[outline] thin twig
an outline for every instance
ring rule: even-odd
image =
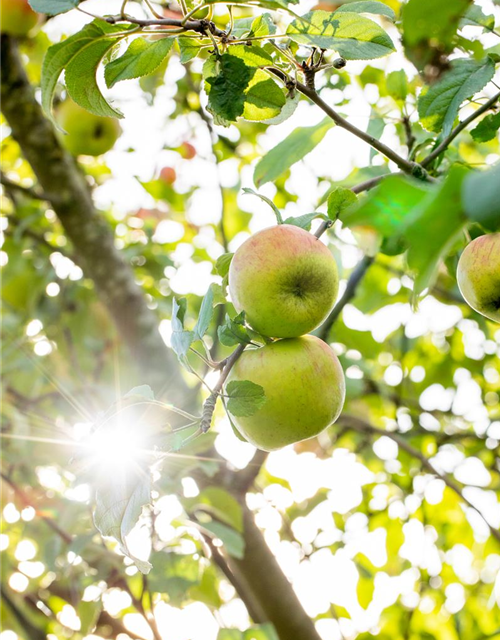
[[[369,267],[374,261],[374,257],[365,255],[358,264],[351,274],[344,293],[328,317],[318,330],[317,334],[321,339],[326,341],[333,325],[348,302],[354,298],[357,288],[367,271]]]
[[[423,170],[421,166],[402,157],[389,147],[372,136],[353,125],[346,120],[324,101],[316,91],[302,83],[297,82],[296,87],[298,91],[307,97],[318,106],[339,126],[350,132],[367,143],[393,162],[404,172],[422,179],[427,179],[427,173]],[[269,71],[283,80],[284,75],[281,70],[274,68],[269,68]]]
[[[494,106],[500,97],[500,91],[472,114],[457,125],[445,139],[427,156],[420,162],[421,166],[426,167],[434,161],[451,143],[459,134],[463,130],[474,120]]]
[[[39,511],[29,498],[27,494],[7,475],[0,471],[0,476],[11,488],[24,506],[33,508],[38,516],[67,544],[71,544],[73,540],[73,537],[62,529],[59,526],[52,518],[44,515]]]
[[[42,192],[35,188],[30,187],[26,187],[15,182],[6,177],[4,173],[0,171],[0,183],[8,189],[14,190],[19,192],[29,198],[44,201],[51,201],[54,196]]]
[[[224,384],[233,366],[244,350],[246,345],[240,343],[228,358],[219,378],[211,393],[204,403],[200,425],[202,431],[206,432],[210,429],[213,415],[218,397],[220,396]]]
[[[399,447],[405,451],[411,456],[419,460],[424,468],[432,474],[439,478],[452,490],[459,496],[461,500],[476,512],[488,526],[493,537],[500,543],[500,531],[490,524],[482,512],[471,502],[463,495],[463,492],[459,485],[445,473],[440,472],[429,460],[424,454],[410,444],[398,433],[373,426],[373,425],[353,416],[344,415],[339,418],[338,424],[359,432],[372,434],[381,436],[385,436],[397,443]]]

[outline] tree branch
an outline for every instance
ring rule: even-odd
[[[315,90],[300,82],[296,82],[295,85],[297,90],[307,97],[324,111],[336,124],[364,141],[397,165],[399,169],[406,173],[422,179],[428,179],[427,172],[418,164],[405,159],[394,151],[389,147],[372,136],[351,124],[326,103]],[[286,81],[286,75],[281,70],[274,68],[269,68],[268,70],[283,81]]]
[[[104,219],[95,209],[88,186],[73,159],[61,146],[52,125],[44,116],[23,68],[16,42],[12,37],[1,35],[1,92],[2,110],[15,138],[37,177],[44,194],[48,197],[74,247],[76,257],[86,276],[92,278],[100,295],[114,320],[122,337],[140,366],[142,380],[149,383],[157,389],[167,381],[179,396],[186,390],[182,378],[178,373],[178,365],[172,353],[168,351],[158,331],[157,319],[148,306],[129,264],[124,260],[115,246],[113,233]]]
[[[333,325],[348,302],[354,298],[358,286],[370,266],[374,262],[374,257],[370,256],[364,256],[353,271],[348,281],[344,293],[328,317],[315,333],[322,340],[326,341]]]
[[[210,429],[213,415],[217,400],[222,390],[224,384],[231,369],[246,347],[244,344],[239,344],[227,360],[222,370],[219,378],[212,392],[203,404],[202,416],[200,424],[201,431],[205,433]]]
[[[19,624],[27,634],[27,637],[31,640],[45,640],[47,636],[45,631],[35,626],[24,613],[10,595],[6,588],[2,585],[0,585],[0,591],[2,599],[6,604]]]
[[[280,568],[275,557],[269,548],[261,532],[255,523],[252,514],[246,505],[242,504],[244,528],[245,550],[243,560],[231,558],[229,565],[238,567],[251,589],[258,597],[268,620],[272,622],[281,640],[320,640],[320,636],[316,630],[314,623],[305,612],[295,592]]]
[[[476,512],[488,526],[493,537],[500,543],[500,531],[491,525],[481,511],[463,495],[463,492],[458,484],[446,474],[438,471],[430,461],[424,455],[405,440],[401,435],[396,432],[376,427],[356,417],[347,415],[341,415],[338,421],[339,425],[344,426],[352,430],[363,433],[367,433],[380,436],[385,436],[396,442],[401,449],[405,451],[414,458],[419,460],[425,469],[442,480],[445,484],[459,496],[461,500]]]
[[[442,152],[446,150],[451,143],[459,134],[463,130],[473,121],[481,115],[493,107],[500,97],[500,91],[472,114],[459,123],[443,141],[427,156],[420,162],[421,166],[426,167],[434,161]]]
[[[50,201],[56,197],[54,194],[50,195],[42,193],[38,189],[31,187],[26,187],[19,184],[11,180],[2,172],[0,172],[0,183],[5,187],[10,190],[18,191],[27,197],[33,199],[45,201]]]

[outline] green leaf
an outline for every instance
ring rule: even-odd
[[[334,11],[337,13],[345,12],[358,13],[367,13],[386,16],[395,22],[396,16],[392,8],[381,2],[374,0],[362,0],[357,2],[350,2],[342,5]]]
[[[254,45],[249,46],[245,45],[234,45],[228,48],[228,54],[240,58],[249,67],[267,67],[273,65],[273,59],[270,54],[261,47]]]
[[[466,216],[471,220],[478,223],[491,230],[495,230],[500,229],[500,163],[498,163],[491,168],[485,171],[470,173],[465,179],[462,188],[462,202]]]
[[[214,115],[216,124],[225,126],[241,117],[257,121],[277,116],[280,112],[286,101],[284,93],[277,84],[258,68],[246,65],[244,61],[236,55],[225,54],[216,61],[208,60],[203,67],[209,96],[208,111]],[[255,61],[258,56],[254,55]]]
[[[277,28],[270,13],[265,13],[258,16],[251,22],[251,26],[250,31],[248,35],[259,37],[275,34],[277,29]]]
[[[386,32],[377,24],[371,20],[355,13],[348,13],[320,11],[311,11],[304,16],[293,21],[289,26],[286,33],[294,41],[302,44],[336,51],[346,59],[371,59],[386,56],[395,50],[393,42]]]
[[[262,70],[257,68],[245,91],[245,99],[243,117],[249,121],[264,121],[270,118],[278,117],[282,108],[286,103],[286,99],[284,91]]]
[[[77,611],[81,626],[79,631],[80,631],[82,635],[87,635],[92,632],[95,628],[101,612],[102,612],[102,602],[98,600],[96,601],[80,601]]]
[[[268,182],[274,181],[294,164],[305,157],[309,153],[321,142],[325,135],[334,125],[333,121],[329,118],[326,118],[317,124],[309,127],[300,127],[296,129],[284,140],[266,154],[258,163],[254,172],[254,182],[258,187]]]
[[[284,224],[287,224],[299,227],[305,230],[310,230],[312,221],[317,218],[328,219],[324,214],[316,212],[313,213],[305,214],[295,217],[290,217],[284,220]]]
[[[368,124],[367,130],[367,134],[376,139],[379,140],[384,132],[386,124],[385,119],[379,115],[376,110],[372,107]],[[372,165],[372,161],[377,152],[375,148],[371,147],[369,156],[370,162],[370,166]]]
[[[418,101],[418,109],[421,123],[429,131],[438,133],[442,131],[442,136],[447,136],[451,130],[461,104],[480,90],[493,78],[495,66],[491,59],[488,57],[480,61],[469,59],[460,59],[452,61],[450,70],[443,75],[441,79],[421,92]]]
[[[234,346],[238,344],[249,344],[251,341],[246,328],[244,325],[244,320],[245,314],[242,312],[232,320],[228,314],[226,314],[225,323],[218,327],[218,337],[220,342],[225,346]]]
[[[227,408],[232,415],[239,417],[248,417],[253,415],[262,407],[266,400],[263,387],[250,381],[230,381],[226,388],[226,392],[229,397],[227,400]]]
[[[386,87],[388,93],[394,100],[404,102],[407,96],[408,90],[408,85],[407,76],[404,70],[400,70],[398,71],[394,71],[388,74],[386,80]]]
[[[264,624],[255,626],[243,632],[243,640],[280,640],[274,627],[271,623],[266,623]]]
[[[262,123],[270,125],[276,125],[280,124],[285,121],[292,116],[295,112],[300,100],[300,95],[297,91],[293,97],[286,96],[286,101],[278,115],[272,118],[269,118],[261,121]]]
[[[178,41],[180,52],[180,60],[181,64],[184,64],[195,58],[199,53],[201,48],[201,44],[198,40],[191,38],[179,36]]]
[[[442,65],[441,61],[443,56],[452,51],[454,44],[454,40],[460,19],[470,4],[471,0],[409,0],[402,8],[403,41],[407,57],[414,63],[419,70],[424,70],[427,65]]]
[[[172,304],[172,316],[171,320],[172,332],[171,344],[173,349],[181,363],[189,368],[187,360],[187,354],[192,343],[195,339],[195,335],[193,331],[188,331],[184,329],[184,318],[187,306],[187,302],[185,298],[182,298],[177,301],[174,297]]]
[[[128,27],[111,25],[101,20],[96,20],[86,26],[79,32],[48,49],[43,62],[41,79],[42,101],[42,106],[46,114],[50,117],[53,94],[62,71],[75,59],[79,61],[77,66],[88,64],[94,66],[96,53],[98,58],[97,65],[108,50],[118,42],[121,38],[113,38],[113,33],[122,32]],[[108,115],[121,117],[121,113],[111,109],[102,96],[97,101],[99,110],[98,115]],[[89,67],[84,72],[84,76],[90,83],[89,88],[94,100],[96,99],[95,73],[90,69],[90,81],[88,77]],[[100,106],[102,101],[108,106],[104,108],[105,113],[101,113]],[[80,106],[86,107],[72,96]],[[86,53],[90,49],[90,60]]]
[[[234,256],[234,253],[227,253],[220,255],[215,264],[215,266],[217,271],[220,276],[224,277],[228,274],[231,262]]]
[[[195,338],[201,340],[206,333],[209,327],[213,314],[213,310],[214,292],[211,286],[210,286],[202,301],[198,318],[193,331]]]
[[[277,219],[277,224],[283,224],[283,219],[280,211],[276,205],[270,199],[263,195],[256,192],[250,188],[243,188],[243,193],[249,195],[253,195],[258,197],[271,207]]]
[[[172,551],[165,550],[153,553],[150,559],[154,569],[148,578],[148,586],[152,592],[159,593],[167,593],[170,598],[180,603],[187,593],[190,588],[199,583],[200,577],[200,563],[193,555],[176,553]]]
[[[210,91],[208,95],[208,111],[214,115],[217,124],[227,125],[230,122],[235,122],[237,118],[243,115],[243,111],[245,107],[245,97],[244,92],[253,75],[254,70],[249,67],[241,60],[235,56],[231,56],[226,54],[221,57],[217,64],[219,71],[217,76],[207,78],[207,84],[210,85]]]
[[[142,77],[151,74],[158,68],[170,51],[175,40],[169,36],[156,41],[149,41],[143,38],[137,38],[131,42],[125,53],[108,64],[105,69],[105,80],[108,88],[113,87],[116,83],[120,81]]]
[[[203,489],[197,497],[193,499],[193,505],[190,509],[195,509],[201,506],[212,515],[238,531],[243,533],[243,520],[241,507],[237,500],[232,495],[222,488],[215,486],[210,486]]]
[[[243,640],[243,634],[240,630],[236,629],[231,629],[223,628],[219,630],[216,640]]]
[[[486,31],[492,31],[495,26],[495,19],[494,15],[486,15],[479,6],[474,4],[468,8],[464,16],[460,21],[460,26],[462,27],[468,25],[482,27]]]
[[[227,552],[230,556],[240,560],[244,558],[245,544],[243,537],[240,533],[220,522],[214,521],[206,523],[204,522],[201,526],[216,537],[221,540]]]
[[[141,385],[133,388],[127,393],[126,393],[124,397],[127,398],[139,396],[148,400],[154,400],[155,396],[154,392],[149,385]]]
[[[446,254],[460,233],[466,221],[461,204],[461,187],[468,170],[460,165],[454,165],[451,169],[443,183],[432,189],[428,194],[412,211],[406,223],[404,233],[409,248],[407,257],[408,265],[415,273],[414,292],[414,301],[422,291],[433,283],[437,268],[440,260]]]
[[[136,469],[137,463],[127,472],[107,475],[106,484],[102,483],[96,492],[96,502],[94,512],[94,525],[104,537],[112,537],[118,541],[124,554],[131,558],[141,572],[147,574],[151,568],[151,563],[136,558],[129,552],[126,541],[126,537],[137,523],[144,507],[151,503],[151,483],[150,474],[146,465],[142,465],[140,469]]]
[[[486,116],[479,123],[471,132],[472,137],[477,143],[486,142],[494,139],[500,126],[500,111],[498,113]]]
[[[97,36],[93,35],[86,43],[81,43],[79,50],[65,66],[65,82],[67,90],[70,96],[77,104],[98,116],[122,117],[121,112],[110,106],[99,89],[96,79],[97,70],[102,60],[115,45],[121,40],[123,36],[117,38]],[[96,21],[89,26],[95,25],[100,30],[104,30],[105,21]],[[120,25],[120,30],[123,31],[123,25]]]
[[[357,195],[350,189],[343,187],[335,187],[330,193],[328,197],[328,203],[327,208],[329,218],[334,221],[338,219],[341,213],[352,205],[357,201]]]
[[[83,0],[29,0],[29,3],[33,10],[37,12],[52,16],[63,13],[75,8]]]
[[[429,188],[422,183],[402,176],[389,176],[363,198],[358,199],[357,205],[344,214],[342,221],[347,227],[368,226],[373,228],[385,237],[401,234],[407,217],[410,213],[428,194]]]

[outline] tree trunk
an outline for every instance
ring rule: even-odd
[[[44,115],[24,70],[15,38],[1,35],[1,109],[25,157],[30,164],[73,246],[79,263],[87,277],[93,280],[100,297],[113,318],[124,341],[128,346],[141,369],[141,380],[152,384],[158,390],[165,388],[170,389],[179,404],[179,393],[185,389],[175,356],[168,350],[159,333],[157,319],[147,305],[144,295],[135,281],[132,269],[115,247],[113,232],[103,217],[95,208],[89,187],[71,155],[62,147],[52,124]]]

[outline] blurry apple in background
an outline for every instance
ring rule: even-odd
[[[345,381],[343,371],[337,356],[327,344],[315,336],[308,335],[297,338],[280,340],[257,349],[247,349],[235,363],[228,377],[226,387],[232,381],[251,381],[263,387],[266,399],[263,405],[250,417],[231,416],[236,427],[243,437],[255,446],[266,451],[271,451],[316,436],[335,421],[341,412],[345,397]]]
[[[40,16],[32,10],[27,0],[0,0],[0,28],[2,33],[18,36],[25,36],[35,27],[39,20]]]
[[[179,152],[183,159],[191,160],[192,159],[196,156],[196,150],[194,146],[190,143],[188,142],[183,142],[181,146],[179,148]]]
[[[112,149],[121,132],[121,127],[116,119],[94,115],[68,99],[57,108],[57,120],[60,125],[67,135],[62,135],[62,144],[70,153],[76,156],[81,155],[98,156]]]
[[[229,289],[232,301],[238,312],[245,311],[248,323],[256,330],[266,336],[282,338],[295,337],[308,333],[320,325],[332,309],[338,293],[338,274],[335,260],[327,247],[315,236],[296,226],[282,224],[258,232],[245,242],[236,252],[231,263],[229,273]]]
[[[173,185],[176,179],[176,172],[174,168],[170,167],[164,167],[160,172],[159,177],[162,181],[169,185]]]
[[[461,255],[457,270],[457,279],[460,290],[466,302],[477,312],[494,321],[500,323],[500,233],[493,233],[481,236],[470,242]]]

